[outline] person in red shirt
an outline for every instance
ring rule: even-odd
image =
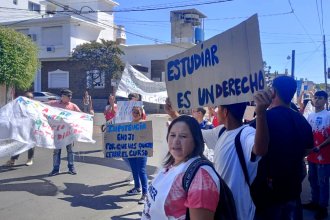
[[[311,113],[307,119],[311,126],[313,131],[314,141],[314,148],[310,153],[307,158],[309,167],[308,177],[309,183],[310,181],[312,199],[311,202],[303,205],[303,208],[311,210],[316,211],[315,219],[325,219],[328,215],[327,209],[329,197],[329,187],[330,165],[330,113],[324,108],[328,100],[328,94],[324,91],[317,91],[314,95],[313,102],[315,109],[315,113]]]
[[[105,108],[104,114],[106,121],[112,123],[111,120],[115,117],[117,110],[117,104],[115,102],[115,97],[113,95],[109,95],[107,104]]]
[[[49,105],[53,107],[57,107],[73,111],[81,112],[81,111],[77,105],[71,102],[72,95],[72,91],[68,89],[65,89],[61,91],[61,100],[56,100],[48,102]],[[53,169],[49,175],[50,176],[54,176],[59,174],[60,165],[61,159],[61,149],[55,149],[53,155]],[[72,150],[73,144],[73,143],[66,146],[67,152],[69,174],[74,175],[78,174],[77,173],[74,167],[74,155]]]

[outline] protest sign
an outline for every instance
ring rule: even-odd
[[[138,157],[142,157],[146,156],[151,157],[153,154],[153,145],[152,122],[150,121],[142,121],[142,122],[114,124],[108,124],[106,130],[104,140],[105,145],[104,152],[106,158],[123,157],[123,158]]]
[[[134,106],[142,107],[143,105],[142,101],[118,101],[117,104],[117,110],[113,123],[121,123],[130,122],[133,120],[132,115],[132,110]]]
[[[124,70],[116,92],[116,96],[124,97],[128,97],[128,93],[138,93],[142,95],[142,101],[152,103],[160,104],[164,104],[167,97],[166,87],[165,82],[156,82],[151,80],[127,63]]]
[[[263,62],[261,52],[258,21],[257,15],[255,15],[238,25],[180,54],[174,56],[166,60],[165,73],[167,91],[173,107],[175,110],[188,109],[206,106],[210,106],[230,104],[249,101],[253,101],[253,94],[257,91],[264,89],[265,83],[263,69]]]
[[[254,119],[255,109],[257,107],[253,106],[247,106],[243,116],[243,119],[248,121],[252,121]]]
[[[95,143],[96,142],[92,139],[93,129],[93,116],[88,114],[52,107],[46,104],[23,97],[18,97],[18,98],[4,106],[0,111],[0,157],[13,155],[21,153],[35,146],[53,149],[59,149],[75,141]]]

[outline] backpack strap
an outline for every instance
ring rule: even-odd
[[[207,160],[200,158],[198,158],[190,164],[185,173],[182,180],[182,185],[185,192],[188,193],[189,189],[194,177],[201,166],[206,165],[211,167],[215,172],[220,179],[211,162]],[[186,211],[186,219],[184,220],[190,220],[189,208],[187,208]]]
[[[236,136],[235,139],[235,146],[236,150],[239,160],[240,163],[243,171],[246,182],[250,189],[250,182],[247,168],[243,152],[242,147],[241,140],[240,142],[240,137],[241,133],[244,128],[242,128]]]
[[[183,189],[184,189],[187,194],[189,189],[189,188],[192,182],[194,177],[198,170],[201,166],[206,165],[211,167],[214,169],[212,164],[210,161],[200,158],[198,158],[190,164],[185,173],[183,177],[182,182]]]
[[[218,136],[218,140],[222,134],[223,134],[226,129],[225,127],[222,127],[219,132]]]

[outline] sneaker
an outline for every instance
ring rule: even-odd
[[[327,208],[321,207],[319,207],[319,209],[316,213],[314,217],[316,219],[314,220],[319,220],[326,219],[328,217],[328,213]]]
[[[72,175],[76,175],[77,173],[75,169],[74,168],[70,168],[72,169],[69,169],[68,173]]]
[[[28,159],[26,163],[26,166],[31,166],[33,164],[33,160],[32,159]]]
[[[145,204],[147,195],[146,194],[142,194],[141,198],[139,199],[138,204]]]
[[[315,211],[319,210],[319,206],[318,204],[313,202],[308,202],[310,203],[302,204],[303,209],[314,211]]]
[[[49,173],[48,176],[55,176],[59,174],[59,171],[57,170],[51,170],[53,171]]]
[[[141,194],[141,189],[134,188],[132,189],[127,191],[126,195],[137,195]]]
[[[6,162],[6,166],[11,167],[15,165],[15,160],[11,159]]]

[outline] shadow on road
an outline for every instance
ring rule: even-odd
[[[97,157],[89,156],[82,156],[76,155],[75,160],[75,161],[83,163],[93,164],[103,166],[110,167],[116,169],[118,169],[131,172],[129,168],[124,161],[120,159],[106,158]],[[157,168],[158,167],[147,165],[147,172],[149,177],[156,172]]]
[[[105,191],[110,191],[114,189],[118,189],[119,187],[123,187],[128,185],[123,181],[119,181],[121,182],[117,182],[109,184],[93,186],[89,186],[85,184],[75,183],[64,183],[66,189],[61,192],[65,195],[69,195],[69,197],[61,198],[60,199],[65,201],[70,202],[72,207],[83,207],[98,210],[120,209],[124,207],[118,205],[119,202],[125,202],[138,201],[138,198],[122,195],[103,195]]]
[[[25,191],[38,196],[54,196],[58,194],[58,190],[57,186],[53,184],[50,180],[44,179],[44,178],[48,176],[44,174],[43,175],[31,176],[15,178],[0,180],[0,191]],[[25,182],[27,181],[32,181],[30,180],[34,180],[34,182]],[[23,182],[25,183],[12,183],[14,182]]]
[[[134,216],[138,215],[141,216],[141,212],[131,212],[133,213],[129,213],[121,215],[111,217],[112,220],[127,220],[125,219],[129,220],[136,219],[141,219],[141,217],[139,218],[133,218],[129,216],[135,215]]]

